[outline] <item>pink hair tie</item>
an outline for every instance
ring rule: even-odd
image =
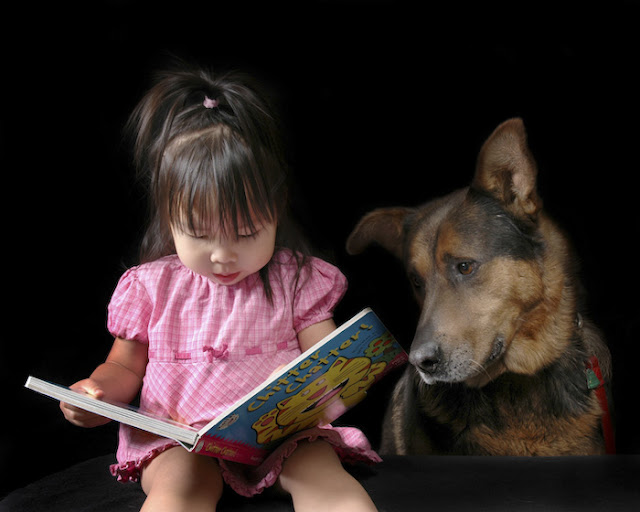
[[[205,99],[203,103],[203,106],[208,109],[218,107],[219,103],[220,102],[216,99],[211,99],[205,95]]]

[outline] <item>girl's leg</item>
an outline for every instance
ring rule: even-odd
[[[310,511],[315,512],[323,511],[368,512],[377,510],[373,502],[360,483],[345,470],[331,445],[322,440],[311,443],[301,443],[290,457],[286,460],[279,478],[280,487],[291,494],[296,512]]]
[[[160,511],[205,511],[209,512],[214,511],[223,491],[223,481],[219,467],[215,459],[209,457],[193,454],[180,447],[175,447],[167,450],[156,457],[143,469],[141,483],[143,490],[147,494],[147,498],[141,510],[145,512]]]

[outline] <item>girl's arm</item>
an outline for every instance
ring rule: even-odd
[[[81,390],[98,398],[106,398],[110,400],[127,403],[131,402],[140,389],[145,372],[148,359],[148,346],[142,343],[116,338],[106,361],[95,369],[91,376],[72,385],[70,389]],[[109,419],[77,408],[62,402],[60,406],[66,419],[76,425],[84,427],[92,427],[104,424],[110,421]]]
[[[313,346],[322,339],[336,329],[336,326],[332,318],[312,325],[304,329],[298,333],[298,340],[302,352],[304,352]],[[270,375],[270,377],[277,373],[287,365],[285,364],[280,364]]]
[[[304,329],[298,333],[298,339],[302,352],[306,351],[337,328],[332,318],[312,325]]]

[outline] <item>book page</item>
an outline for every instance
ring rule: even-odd
[[[25,385],[28,388],[50,397],[125,424],[148,431],[152,433],[173,439],[180,442],[195,444],[197,433],[196,429],[179,423],[167,418],[162,418],[145,412],[131,405],[115,402],[97,399],[91,395],[39,379],[30,376]]]

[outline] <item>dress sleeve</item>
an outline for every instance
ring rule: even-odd
[[[152,304],[146,290],[138,278],[137,268],[134,267],[123,274],[116,287],[108,307],[108,313],[107,328],[113,336],[128,340],[133,340],[148,344],[148,331],[152,310]]]
[[[294,328],[298,332],[316,323],[332,318],[334,309],[344,295],[347,289],[347,280],[337,267],[317,258],[312,258],[307,268],[303,270],[300,282],[300,287],[294,300],[294,309],[295,313]]]

